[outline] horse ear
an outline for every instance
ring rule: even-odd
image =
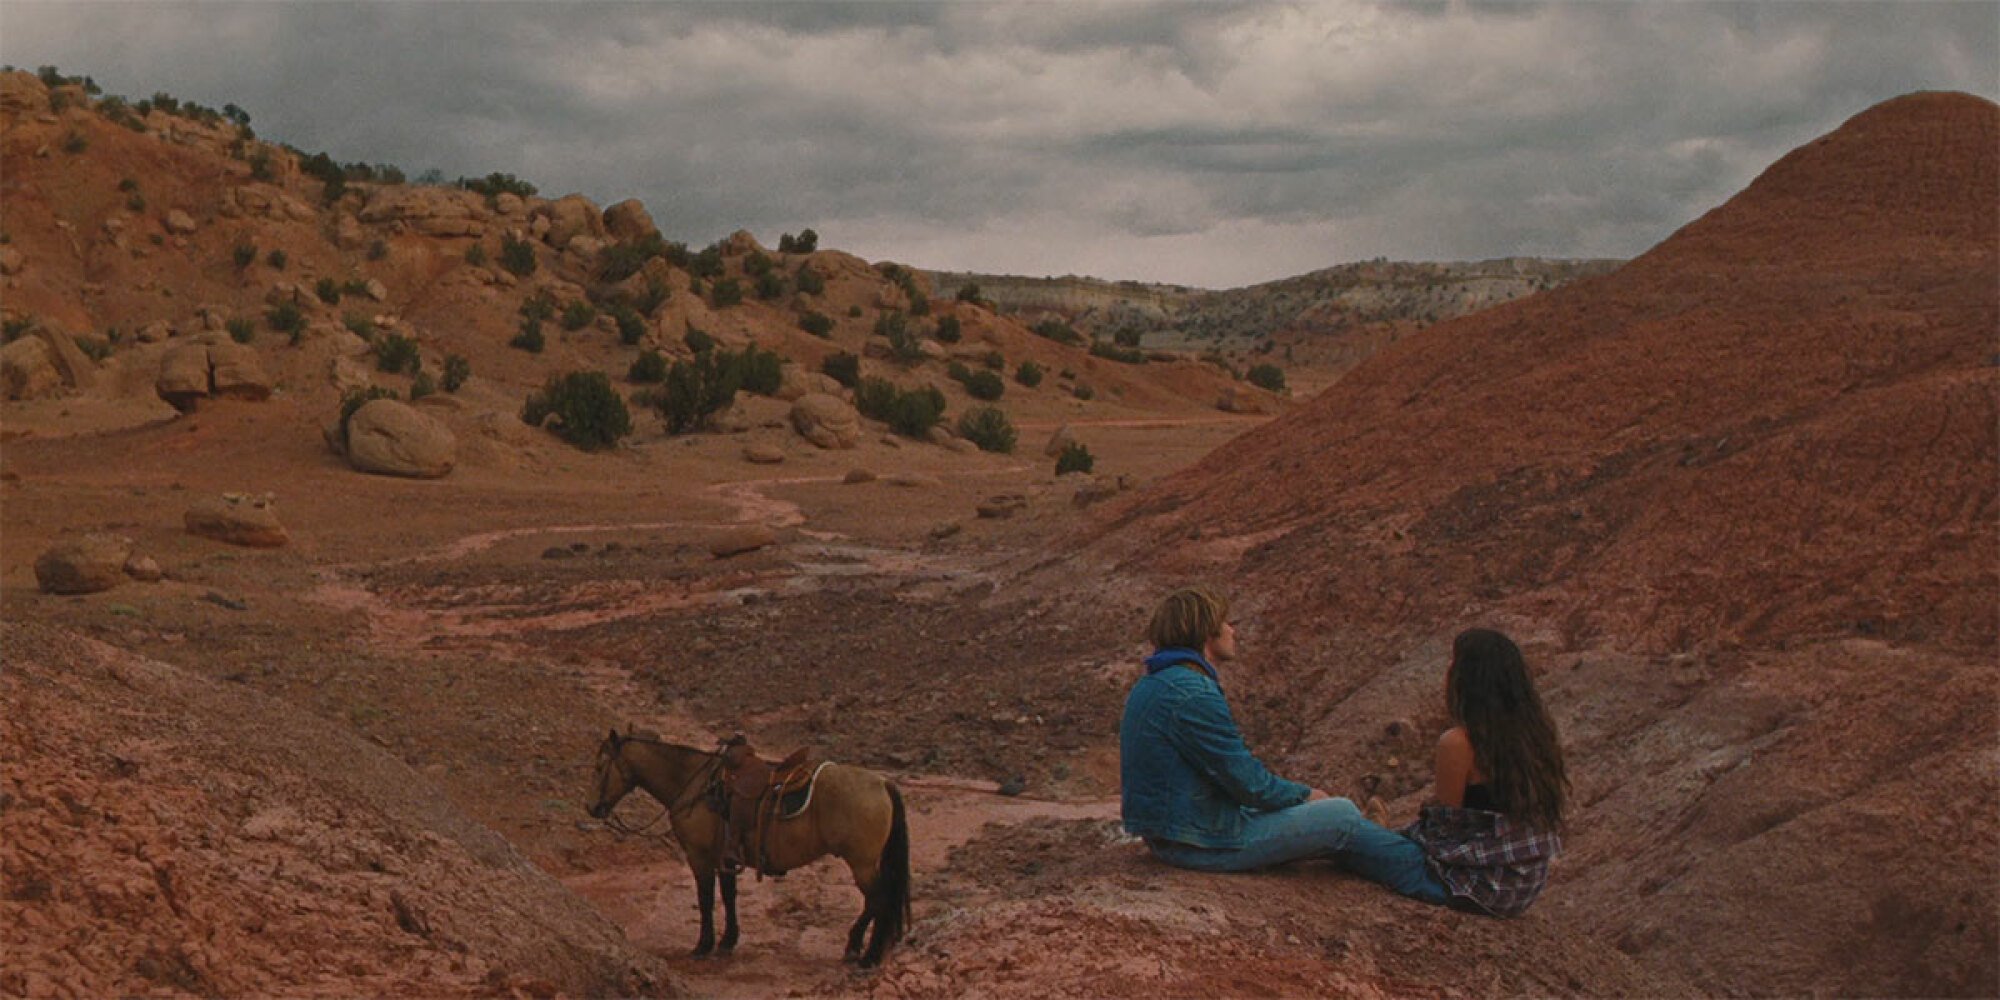
[[[613,747],[618,746],[620,741],[620,735],[615,728],[609,730],[608,741]]]

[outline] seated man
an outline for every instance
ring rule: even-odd
[[[1120,725],[1122,809],[1125,830],[1144,839],[1155,856],[1175,866],[1208,871],[1244,871],[1307,858],[1327,858],[1409,896],[1440,904],[1451,898],[1446,886],[1430,871],[1422,848],[1409,838],[1367,820],[1352,802],[1274,775],[1244,744],[1220,685],[1217,665],[1236,659],[1237,644],[1226,601],[1206,588],[1187,588],[1168,594],[1156,611],[1147,632],[1156,652],[1145,659],[1146,672],[1131,689]]]

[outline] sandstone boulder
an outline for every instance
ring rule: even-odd
[[[907,488],[918,489],[935,489],[942,488],[944,484],[938,477],[921,473],[899,473],[887,477],[884,481],[891,485]]]
[[[174,209],[168,212],[164,221],[165,228],[170,233],[176,235],[185,235],[194,233],[197,228],[195,221],[185,211]]]
[[[163,357],[155,386],[158,397],[184,412],[192,411],[200,399],[207,396],[210,390],[209,346],[201,343],[187,343],[171,348]]]
[[[641,201],[635,199],[629,199],[612,205],[603,212],[604,227],[612,239],[622,242],[631,242],[658,233],[657,228]]]
[[[755,252],[764,252],[764,248],[758,242],[752,233],[746,230],[738,230],[731,234],[724,243],[723,252],[725,256],[734,256],[745,255]]]
[[[26,400],[42,398],[59,392],[63,386],[63,381],[46,344],[37,337],[22,337],[0,348],[0,386],[4,386],[4,397],[9,400]]]
[[[124,570],[127,576],[141,582],[157,582],[164,578],[164,573],[158,562],[150,556],[134,554],[125,563]]]
[[[1244,385],[1232,385],[1224,388],[1216,404],[1218,409],[1224,412],[1243,414],[1265,414],[1273,411],[1272,401],[1269,395],[1253,387]]]
[[[43,323],[33,330],[33,336],[42,340],[48,349],[51,360],[65,384],[73,388],[90,389],[95,383],[96,364],[81,350],[67,333]]]
[[[572,239],[579,236],[602,238],[606,235],[603,219],[593,204],[581,194],[572,194],[549,203],[544,210],[550,225],[543,239],[550,245],[558,248],[567,246]]]
[[[92,533],[79,538],[57,543],[37,558],[34,568],[38,584],[44,592],[56,594],[86,594],[111,589],[125,579],[125,566],[132,553],[132,541],[122,536]]]
[[[248,346],[228,341],[222,341],[209,346],[207,355],[209,367],[210,391],[215,397],[262,401],[271,395],[274,384],[263,368],[256,352]]]
[[[843,478],[843,484],[850,485],[863,484],[875,481],[876,476],[871,470],[856,467],[847,472]]]
[[[398,401],[379,398],[363,404],[348,421],[347,456],[351,466],[363,472],[417,478],[437,478],[448,474],[455,465],[456,441],[452,432],[440,422]]]
[[[372,300],[376,302],[384,302],[388,297],[388,291],[385,285],[377,279],[371,278],[365,282],[365,294]]]
[[[428,232],[430,227],[464,228],[463,224],[478,221],[483,210],[477,195],[448,188],[419,185],[385,185],[374,188],[358,214],[359,220],[364,223],[404,222],[420,232]]]
[[[1027,496],[1019,494],[1001,494],[984,499],[976,505],[977,517],[989,519],[1000,519],[1012,517],[1016,512],[1026,509],[1028,502]]]
[[[25,267],[25,257],[20,250],[10,246],[0,246],[0,275],[12,276],[17,274]]]
[[[852,449],[858,445],[861,434],[860,416],[854,407],[836,396],[823,393],[808,393],[794,401],[790,416],[793,428],[803,437],[816,446],[825,449]]]
[[[495,196],[493,203],[495,211],[504,216],[514,217],[520,215],[525,211],[526,205],[522,197],[510,192],[502,192]]]
[[[781,369],[781,384],[774,397],[786,401],[795,401],[809,394],[817,393],[839,397],[844,389],[839,382],[823,373],[810,371],[798,365],[788,364]]]
[[[746,524],[725,529],[711,540],[709,546],[711,553],[718,558],[724,558],[756,550],[774,544],[777,540],[775,531],[768,526],[759,524]]]
[[[745,446],[742,453],[745,460],[754,464],[778,464],[785,461],[785,454],[782,449],[769,443],[757,442]]]
[[[266,548],[283,546],[289,542],[289,534],[277,518],[271,497],[267,495],[256,497],[233,493],[197,500],[184,514],[185,529],[190,534],[239,546]]]

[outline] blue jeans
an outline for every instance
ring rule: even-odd
[[[1451,897],[1445,885],[1428,869],[1422,849],[1411,839],[1366,819],[1350,799],[1329,798],[1247,817],[1244,846],[1236,849],[1207,849],[1170,841],[1149,840],[1154,855],[1173,866],[1208,872],[1240,872],[1308,859],[1324,859],[1409,897],[1436,904],[1447,904]]]

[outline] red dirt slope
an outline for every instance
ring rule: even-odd
[[[1236,698],[1293,731],[1253,732],[1301,772],[1343,790],[1371,771],[1405,810],[1421,798],[1427,739],[1444,725],[1436,695],[1450,635],[1473,624],[1496,624],[1523,639],[1567,740],[1578,802],[1568,856],[1543,904],[1570,927],[1716,992],[1990,994],[2000,980],[1994,712],[2000,458],[1995,335],[2000,313],[2000,107],[1964,94],[1924,93],[1888,101],[1783,158],[1743,192],[1616,273],[1431,329],[1367,361],[1327,393],[1103,515],[1093,552],[1129,568],[1225,580],[1244,602],[1250,658],[1237,668]],[[1420,739],[1383,736],[1394,718],[1415,719]]]

